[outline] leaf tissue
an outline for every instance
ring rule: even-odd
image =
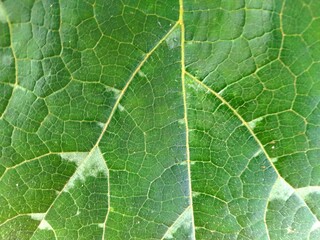
[[[320,0],[28,0],[0,0],[0,240],[71,240],[75,239],[94,240],[154,239],[283,240],[320,240]]]

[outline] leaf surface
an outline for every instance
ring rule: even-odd
[[[107,0],[41,0],[0,1],[0,239],[250,239],[272,240],[283,239],[320,239],[320,126],[319,122],[320,112],[320,2],[315,0],[250,1],[168,0]]]

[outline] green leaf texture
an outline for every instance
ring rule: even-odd
[[[0,5],[0,240],[103,239],[147,239],[290,240],[320,240],[320,1],[315,0],[24,0],[1,0]]]

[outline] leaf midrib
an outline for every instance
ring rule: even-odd
[[[185,126],[186,150],[188,179],[189,202],[190,205],[188,207],[185,211],[189,208],[191,209],[191,222],[192,226],[191,233],[191,237],[192,239],[196,239],[195,234],[195,225],[193,205],[192,191],[191,168],[190,150],[189,145],[189,136],[188,117],[186,88],[185,77],[186,73],[185,58],[185,36],[184,13],[184,4],[183,0],[179,0],[179,21],[181,34],[180,35],[181,45],[180,43],[181,53],[181,80],[183,96],[184,116]],[[177,218],[178,220],[183,213]],[[175,224],[173,223],[171,227],[168,230]]]

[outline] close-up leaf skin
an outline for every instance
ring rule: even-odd
[[[316,0],[25,0],[0,0],[0,240],[163,240],[167,239],[192,240],[320,240],[320,1]]]

